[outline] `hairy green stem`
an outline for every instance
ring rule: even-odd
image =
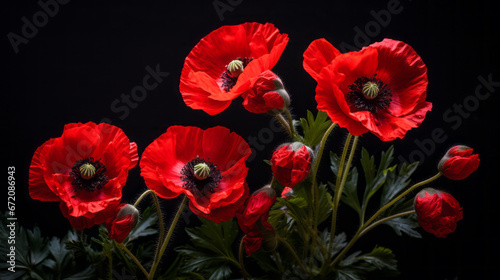
[[[399,195],[388,203],[382,207],[368,220],[360,225],[359,229],[351,240],[330,264],[331,267],[335,266],[343,257],[360,237],[366,233],[368,228],[369,229],[373,228],[373,225],[378,225],[380,221],[385,220],[383,219],[373,224],[371,224],[376,218],[391,206],[409,193],[417,188],[427,184],[435,180],[441,176],[441,173],[437,173],[437,174],[430,178],[415,184]],[[402,212],[408,214],[414,213],[412,211]],[[397,214],[390,217],[394,218],[398,217],[398,214]]]
[[[138,198],[134,204],[134,207],[137,207],[142,200],[148,195],[150,194],[153,199],[157,213],[159,222],[159,230],[158,245],[156,248],[154,259],[156,259],[159,253],[159,249],[162,245],[163,239],[164,239],[165,229],[163,218],[163,215],[161,210],[159,201],[158,197],[154,191],[152,190],[147,190]]]
[[[328,137],[333,130],[337,124],[333,122],[328,128],[324,134],[320,142],[318,152],[314,161],[312,169],[312,179],[313,203],[314,207],[313,216],[313,228],[316,232],[318,224],[319,200],[319,191],[317,183],[317,175],[323,153]]]
[[[345,167],[343,167],[346,155],[348,149],[345,148],[349,146],[348,145],[351,139],[352,135],[350,133],[345,144],[340,167],[339,165],[339,169],[337,179],[337,183],[335,187],[334,200],[332,211],[332,219],[330,235],[330,249],[332,248],[336,227],[337,214],[341,195],[347,179],[350,168],[356,149],[357,143],[359,139],[359,136],[355,136],[352,145],[347,163]]]
[[[149,275],[148,273],[139,261],[133,254],[133,253],[128,250],[123,244],[119,243],[118,244],[126,253],[132,260],[140,269],[144,274],[146,277],[146,279],[149,279]]]
[[[155,259],[152,267],[149,274],[149,279],[153,279],[157,268],[160,261],[165,251],[170,239],[173,234],[176,225],[180,217],[187,202],[187,196],[184,195],[184,197],[171,224],[166,236],[162,244],[158,255]]]
[[[244,280],[247,280],[248,278],[244,265],[244,241],[243,241],[246,235],[244,235],[240,242],[239,249],[239,265],[242,272],[242,275]]]
[[[277,114],[279,115],[275,115],[275,117],[280,123],[286,131],[289,136],[293,139],[293,134],[292,129],[288,123],[285,119],[281,114]]]
[[[288,248],[288,249],[292,254],[300,266],[302,270],[305,274],[309,274],[308,273],[302,261],[297,254],[295,250],[285,239],[280,236],[277,236],[278,240]]]
[[[360,234],[360,238],[362,236],[375,227],[379,225],[392,219],[407,215],[414,214],[415,212],[415,210],[411,210],[409,211],[403,212],[386,217],[382,219],[378,220],[369,226],[364,229]]]

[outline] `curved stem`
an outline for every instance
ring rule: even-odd
[[[300,266],[302,270],[305,274],[309,274],[308,273],[304,265],[294,249],[285,239],[279,236],[277,236],[278,240],[286,246],[292,254],[296,260],[297,262]]]
[[[371,218],[361,225],[356,233],[349,243],[344,248],[337,256],[329,266],[335,266],[349,250],[359,238],[363,235],[370,229],[379,224],[383,219],[371,225],[370,224],[381,214],[391,206],[399,200],[415,189],[431,182],[435,180],[441,176],[440,172],[428,179],[415,184],[402,193],[385,205],[378,210]],[[402,212],[407,214],[411,214],[411,210],[407,212]],[[391,219],[397,217],[397,215],[393,215]]]
[[[293,134],[291,129],[288,123],[281,114],[277,114],[279,115],[275,115],[275,117],[280,123],[286,131],[288,135],[292,138],[293,138]]]
[[[333,122],[328,128],[324,134],[320,142],[318,152],[312,168],[312,177],[313,199],[313,203],[314,207],[313,216],[313,228],[316,232],[318,224],[317,218],[319,210],[319,190],[317,184],[317,175],[320,163],[325,146],[328,137],[337,124]]]
[[[295,129],[295,127],[293,123],[293,117],[292,117],[290,112],[288,108],[287,109],[286,107],[285,112],[287,118],[288,124],[289,125],[292,138],[293,139],[296,134]]]
[[[165,238],[161,246],[159,253],[155,259],[152,267],[149,274],[149,279],[153,279],[155,272],[160,261],[165,251],[171,237],[174,231],[176,225],[182,213],[187,201],[187,196],[184,195],[184,197],[179,207]]]
[[[129,256],[132,260],[140,269],[144,274],[146,277],[146,279],[149,279],[149,275],[148,273],[142,265],[138,260],[133,254],[133,253],[128,250],[123,244],[119,243],[117,243]]]
[[[367,233],[368,231],[381,224],[392,219],[403,216],[413,214],[415,213],[415,210],[411,210],[409,211],[403,212],[390,216],[386,217],[382,219],[378,220],[369,226],[364,229],[360,234],[360,237]]]
[[[282,274],[284,273],[284,269],[282,265],[281,260],[278,255],[276,251],[277,250],[272,250],[272,253],[274,257],[279,270]]]
[[[108,259],[108,265],[109,275],[109,279],[112,280],[113,278],[113,261],[112,254],[113,253],[109,252]]]
[[[340,201],[340,198],[348,176],[356,148],[358,140],[359,140],[359,136],[355,136],[352,145],[347,163],[345,167],[343,167],[343,162],[341,162],[341,166],[339,168],[337,179],[337,184],[335,187],[334,199],[334,203],[332,211],[332,221],[330,235],[330,248],[332,248],[333,244],[334,237],[336,229],[336,221],[337,213]],[[352,136],[353,135],[349,134],[342,156],[345,162],[345,154],[347,154],[347,148]],[[341,173],[341,168],[342,170],[342,176]],[[340,184],[338,183],[340,180]],[[338,179],[341,178],[341,180]]]
[[[368,225],[372,222],[381,214],[387,209],[399,200],[405,196],[412,191],[419,187],[427,184],[435,180],[441,176],[440,172],[437,173],[437,174],[432,177],[428,179],[415,184],[399,195],[388,203],[382,207],[368,220],[364,223],[364,225]]]
[[[249,279],[248,278],[244,265],[244,257],[243,253],[244,243],[243,241],[246,235],[244,235],[240,242],[239,249],[239,265],[241,269],[243,278],[245,280]]]
[[[163,219],[163,215],[160,206],[158,197],[154,191],[152,190],[147,190],[138,198],[134,204],[134,207],[137,207],[142,200],[148,195],[150,195],[153,199],[157,213],[159,221],[159,230],[158,245],[155,252],[155,256],[154,259],[156,259],[158,255],[159,251],[159,249],[162,245],[163,240],[165,232],[165,228]]]

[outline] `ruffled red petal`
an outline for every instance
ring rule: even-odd
[[[44,177],[45,168],[45,158],[50,146],[55,139],[50,139],[43,144],[39,147],[38,147],[33,156],[29,171],[29,193],[32,198],[44,201],[59,201],[60,199],[47,184]]]
[[[318,76],[322,69],[330,64],[337,56],[341,55],[341,52],[338,50],[326,40],[324,38],[315,40],[310,44],[306,50],[303,55],[304,59],[303,64],[304,69],[316,80],[318,80]]]

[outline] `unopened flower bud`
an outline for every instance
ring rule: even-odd
[[[290,97],[285,89],[281,80],[276,74],[271,71],[267,70],[260,75],[253,85],[243,96],[244,100],[243,105],[249,111],[253,113],[268,113],[274,115],[282,113],[290,104]]]
[[[114,239],[117,243],[122,243],[139,220],[139,212],[133,205],[127,204],[120,204],[117,209],[118,211],[115,217],[107,223],[108,234],[110,238]]]
[[[426,231],[433,234],[437,237],[444,238],[448,234],[453,232],[456,230],[457,222],[463,218],[462,209],[456,199],[448,193],[439,191],[431,188],[425,188],[417,194],[414,200],[414,205],[417,215],[418,221],[422,228]]]
[[[478,168],[480,160],[478,154],[473,154],[473,149],[469,147],[462,145],[457,145],[448,150],[444,157],[440,161],[438,164],[438,170],[446,177],[453,180],[460,180],[464,179],[474,172]]]
[[[313,153],[312,149],[299,142],[295,142],[293,143],[285,144],[279,147],[273,154],[271,159],[273,175],[284,187],[292,188],[306,178],[309,174],[313,158]],[[285,188],[288,192],[290,189]]]

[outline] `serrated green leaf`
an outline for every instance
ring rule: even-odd
[[[356,167],[352,167],[348,174],[346,180],[341,196],[341,201],[345,203],[355,210],[361,216],[361,206],[360,204],[357,190],[358,186],[358,179],[359,175]],[[340,159],[338,155],[330,151],[330,167],[333,173],[338,177],[338,171],[340,163]],[[332,191],[335,191],[335,183],[328,182],[329,186],[331,187]]]
[[[411,181],[410,177],[416,170],[418,166],[418,162],[415,162],[409,165],[403,163],[396,175],[395,169],[388,172],[386,182],[382,190],[380,205],[383,206],[389,202],[406,188]]]
[[[398,165],[390,166],[393,160],[394,149],[392,145],[386,152],[382,152],[380,160],[378,167],[374,164],[375,160],[374,156],[370,156],[367,150],[363,148],[362,151],[361,159],[360,159],[363,169],[365,175],[366,185],[361,205],[362,213],[364,213],[368,207],[369,201],[374,194],[385,184],[387,177],[389,173],[394,171],[397,166]]]
[[[308,146],[312,147],[318,145],[321,141],[324,134],[332,122],[328,119],[328,115],[324,112],[320,111],[319,110],[315,118],[312,112],[308,110],[306,118],[301,118],[300,121],[304,134],[303,143]]]
[[[225,279],[229,277],[231,273],[231,268],[228,264],[238,265],[238,261],[234,257],[231,247],[239,232],[236,222],[232,220],[217,224],[207,219],[200,217],[201,226],[194,228],[186,228],[186,231],[190,238],[191,245],[186,245],[176,248],[176,251],[185,255],[186,259],[181,268],[181,272],[186,273],[194,271],[202,273],[210,279]]]
[[[416,238],[422,238],[421,234],[417,231],[415,229],[419,227],[419,224],[415,217],[415,215],[411,215],[410,217],[400,217],[389,220],[383,223],[393,228],[393,229],[399,237],[400,236],[404,233],[411,237]]]
[[[126,242],[130,242],[137,239],[141,237],[145,237],[157,234],[159,230],[155,227],[158,220],[158,216],[154,205],[152,205],[147,208],[141,213],[141,218],[137,224],[130,232],[127,238]]]

